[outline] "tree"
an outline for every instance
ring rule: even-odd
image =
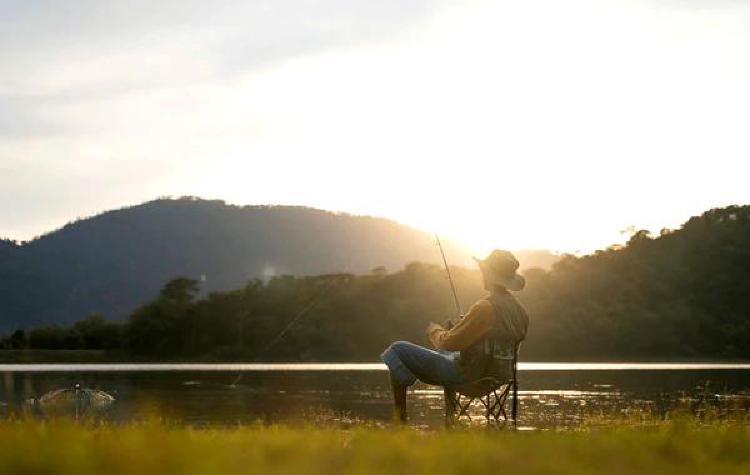
[[[188,333],[188,327],[192,322],[191,315],[193,311],[192,306],[199,289],[198,282],[190,278],[180,277],[170,281],[163,287],[157,300],[141,307],[132,314],[127,329],[127,339],[130,347],[135,353],[158,355],[177,355],[185,349]]]
[[[28,336],[29,348],[36,349],[62,349],[66,348],[66,337],[70,332],[69,330],[56,325],[49,325],[42,327],[31,329]]]
[[[84,348],[89,349],[115,349],[121,347],[121,331],[119,325],[108,321],[101,315],[97,314],[93,314],[83,320],[76,322],[73,327],[74,332],[79,335],[83,343]]]
[[[168,282],[161,290],[160,294],[163,299],[173,302],[181,306],[185,306],[193,302],[200,290],[199,284],[197,280],[191,279],[184,277],[178,277]]]
[[[9,338],[9,342],[11,349],[23,349],[27,347],[27,343],[26,338],[25,331],[20,329],[13,332]]]

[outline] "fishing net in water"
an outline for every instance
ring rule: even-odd
[[[100,416],[107,412],[115,402],[115,397],[105,392],[97,389],[83,388],[77,384],[71,388],[64,388],[51,391],[38,398],[32,398],[26,401],[27,408],[36,416],[71,416],[77,419],[87,416]]]

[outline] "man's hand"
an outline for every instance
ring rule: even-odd
[[[443,327],[437,323],[433,322],[430,322],[427,327],[426,332],[428,336],[432,334],[434,331],[440,329],[442,331]]]
[[[464,318],[464,315],[460,315],[454,319],[448,319],[443,325],[444,329],[449,330],[451,329],[459,322]]]

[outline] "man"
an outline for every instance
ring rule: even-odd
[[[519,343],[525,339],[528,327],[528,316],[525,310],[509,292],[524,289],[525,279],[517,273],[519,262],[509,251],[495,250],[484,260],[476,259],[483,276],[485,289],[491,293],[473,305],[465,316],[459,316],[457,323],[450,322],[444,327],[431,321],[427,328],[427,335],[436,351],[405,341],[394,342],[380,357],[389,368],[395,408],[395,418],[402,422],[407,422],[406,403],[406,389],[418,380],[428,384],[443,386],[455,386],[489,376],[493,376],[501,380],[507,380],[510,376],[509,362]]]

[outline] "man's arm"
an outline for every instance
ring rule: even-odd
[[[474,305],[469,311],[465,317],[449,330],[435,323],[430,323],[427,329],[427,333],[430,340],[434,347],[438,349],[452,351],[459,351],[467,348],[484,336],[492,327],[494,319],[494,311],[490,303],[482,301]]]

